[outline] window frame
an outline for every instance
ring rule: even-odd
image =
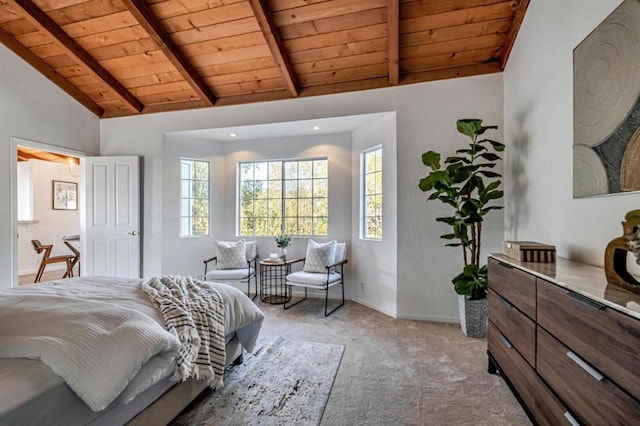
[[[384,188],[383,181],[384,177],[383,170],[383,150],[382,145],[378,145],[365,149],[360,152],[360,205],[359,236],[361,240],[372,241],[382,241],[384,234],[384,217],[383,213],[384,197]],[[377,218],[380,220],[380,236],[368,236],[367,233],[368,218]],[[374,194],[367,194],[367,177],[376,175],[380,174],[380,189],[376,188]],[[378,208],[374,208],[376,214],[372,215],[367,215],[367,196],[380,197],[380,204]],[[368,155],[373,154],[377,155],[378,150],[380,157],[380,166],[379,170],[376,165],[373,171],[368,172],[366,160]]]
[[[287,232],[287,226],[286,219],[293,217],[298,220],[306,218],[311,220],[311,234],[289,233],[290,236],[303,238],[314,237],[320,238],[329,236],[329,162],[328,157],[304,157],[302,158],[270,159],[251,161],[242,161],[237,163],[236,208],[236,236],[241,237],[264,237]],[[267,195],[266,200],[280,200],[279,217],[271,216],[265,216],[266,221],[272,218],[280,219],[280,227],[273,234],[269,232],[267,224],[267,233],[263,234],[256,233],[256,225],[253,225],[252,233],[242,234],[242,220],[248,216],[242,216],[242,183],[249,181],[254,182],[258,181],[269,182],[280,181],[280,198],[271,198]],[[311,180],[311,197],[302,197],[298,195],[294,198],[286,197],[286,181]],[[298,163],[302,162],[312,162],[311,177],[305,178],[297,177],[293,179],[286,177],[286,163]],[[302,200],[310,199],[312,204],[311,211],[311,216],[300,216],[298,205],[296,216],[287,216],[286,199],[294,199],[298,202]],[[315,200],[326,200],[326,216],[313,216],[313,205]],[[267,163],[267,180],[255,179],[255,164]],[[315,177],[314,164],[317,160],[326,162],[326,177]],[[314,233],[314,220],[326,217],[326,234]],[[253,176],[251,180],[242,180],[242,167],[245,163],[254,166]],[[269,168],[272,163],[280,163],[280,179],[269,179]],[[321,180],[326,181],[326,196],[315,196],[314,191],[316,187],[315,182]],[[298,182],[296,186],[298,194],[300,186]],[[301,225],[297,225],[298,231]]]
[[[179,222],[179,238],[205,238],[211,236],[211,161],[206,159],[187,157],[180,157],[179,180],[179,202],[178,206]],[[193,189],[189,192],[189,197],[184,197],[183,190],[183,181],[188,181],[192,183],[196,181],[201,182],[206,182],[207,190],[206,195],[207,207],[207,211],[206,215],[207,223],[207,229],[205,234],[197,235],[193,234],[193,221],[196,216],[193,215],[191,209],[193,200],[198,198],[193,197]],[[195,167],[195,163],[205,163],[207,166],[207,178],[205,179],[184,178],[182,168],[185,161],[193,163],[191,167]],[[191,200],[190,205],[191,214],[185,217],[182,212],[183,202],[185,199]],[[182,222],[183,218],[189,218],[189,234],[183,234]]]

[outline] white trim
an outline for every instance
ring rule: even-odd
[[[401,314],[400,314],[398,314],[397,318],[400,319],[416,320],[421,321],[439,322],[441,323],[460,324],[460,321],[458,317],[445,317],[426,315]]]
[[[357,299],[352,299],[353,302],[360,304],[366,307],[374,310],[395,319],[398,319],[397,315],[393,313],[374,304]]]

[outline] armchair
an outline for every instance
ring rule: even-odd
[[[303,270],[291,273],[286,276],[286,285],[293,286],[304,287],[305,294],[303,298],[290,305],[284,304],[284,309],[288,309],[307,299],[307,288],[322,289],[325,293],[325,307],[324,311],[325,317],[328,316],[344,305],[344,265],[348,263],[346,256],[346,243],[337,243],[335,249],[335,255],[332,261],[329,261],[330,264],[324,264],[322,272],[319,268],[305,268],[310,252],[308,248],[306,257],[291,261],[292,264],[303,262]],[[339,305],[328,311],[328,298],[329,288],[340,284],[342,297]],[[310,239],[310,244],[314,242]]]
[[[217,250],[216,256],[207,259],[203,262],[205,267],[204,276],[204,280],[226,283],[247,283],[247,296],[254,301],[258,293],[257,284],[257,263],[258,255],[256,242],[248,242],[240,241],[235,243],[216,242]],[[230,246],[232,250],[241,250],[241,254],[245,256],[241,260],[237,259],[233,262],[229,264],[228,251]],[[255,288],[255,294],[251,297],[251,281],[253,280]],[[242,243],[243,250],[238,246]],[[213,261],[211,269],[209,266]]]

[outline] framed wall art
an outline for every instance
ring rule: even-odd
[[[634,191],[640,191],[640,104],[640,0],[625,0],[574,49],[574,132],[573,155],[573,198]]]
[[[53,204],[52,208],[55,210],[77,210],[77,183],[73,182],[59,181],[53,180],[52,194]]]

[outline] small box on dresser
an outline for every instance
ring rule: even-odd
[[[531,241],[503,241],[503,250],[505,255],[511,258],[524,262],[534,262],[551,263],[555,262],[555,256],[556,250],[555,246]]]
[[[640,296],[622,289],[607,287],[603,269],[560,259],[554,264],[536,264],[520,262],[503,255],[492,255],[489,260],[489,328],[488,349],[490,373],[499,370],[535,424],[640,424],[640,313],[627,308],[640,301]]]

